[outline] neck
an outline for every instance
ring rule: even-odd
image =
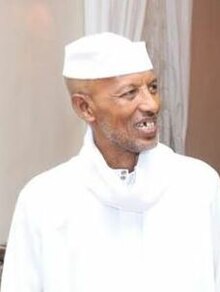
[[[123,155],[112,155],[107,153],[103,153],[102,151],[102,154],[105,159],[105,160],[109,167],[113,168],[114,169],[126,169],[130,172],[132,172],[134,169],[137,163],[138,158],[138,154],[132,155],[129,153],[123,153]]]
[[[136,166],[139,154],[140,153],[134,153],[124,150],[112,149],[114,148],[109,145],[99,145],[99,143],[95,142],[95,143],[97,147],[101,153],[109,167],[110,167],[114,169],[126,169],[130,172],[132,172]]]

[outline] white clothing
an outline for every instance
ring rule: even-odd
[[[65,48],[65,53],[63,71],[63,76],[72,79],[92,80],[96,79],[113,77],[147,71],[153,69],[152,63],[146,48],[145,42],[134,42],[123,36],[110,32],[104,32],[102,33],[85,36],[68,44]]]
[[[175,154],[172,150],[161,144],[151,150],[141,153],[135,171],[135,181],[131,184],[125,184],[115,172],[109,168],[93,143],[91,137],[87,137],[86,142],[78,156],[63,164],[33,179],[23,190],[18,200],[12,224],[4,266],[1,292],[169,292],[220,292],[220,186],[218,174],[209,166],[198,160]]]

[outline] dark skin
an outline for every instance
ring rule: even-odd
[[[69,91],[71,95],[73,107],[77,114],[90,125],[93,131],[94,141],[108,164],[112,168],[125,168],[132,172],[136,164],[139,152],[150,149],[156,145],[158,140],[158,134],[157,117],[160,107],[160,100],[157,88],[157,80],[155,74],[151,70],[149,71],[110,78],[101,79],[92,81],[66,80]]]

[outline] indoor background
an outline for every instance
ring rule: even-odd
[[[146,40],[157,71],[161,78],[161,92],[164,105],[163,110],[161,130],[161,139],[178,152],[203,159],[220,171],[220,137],[219,133],[220,117],[220,56],[220,0],[187,0],[178,5],[172,0],[119,1],[107,0],[62,0],[1,0],[0,5],[0,81],[0,237],[0,244],[6,243],[11,219],[18,194],[27,181],[37,174],[65,161],[78,152],[82,141],[85,125],[76,117],[71,108],[70,101],[62,77],[63,56],[65,44],[87,33],[103,30],[117,31],[133,38]],[[132,2],[136,4],[136,10],[132,9]],[[118,7],[119,3],[124,5],[122,10]],[[93,5],[92,11],[89,5]]]

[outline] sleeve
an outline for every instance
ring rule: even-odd
[[[40,235],[35,222],[34,217],[36,212],[33,207],[33,201],[30,205],[29,193],[24,190],[20,195],[16,206],[9,235],[6,252],[3,270],[1,288],[1,292],[41,292],[43,291],[42,287],[40,261],[40,255],[41,251],[40,244]]]
[[[214,199],[212,205],[212,225],[213,237],[214,257],[214,261],[215,281],[215,292],[220,292],[220,180],[218,176],[217,182],[217,186]]]

